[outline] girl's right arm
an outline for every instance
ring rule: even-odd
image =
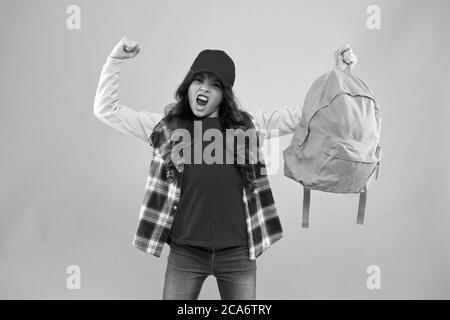
[[[140,50],[139,45],[124,37],[119,42],[108,57],[102,69],[94,103],[94,115],[103,122],[112,127],[126,134],[134,136],[148,143],[149,139],[154,127],[162,118],[164,114],[158,113],[151,113],[147,111],[139,111],[119,103],[119,95],[118,91],[120,74],[122,70],[122,64],[124,59],[132,58],[138,54]]]

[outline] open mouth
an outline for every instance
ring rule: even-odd
[[[201,106],[205,106],[208,102],[208,100],[209,100],[207,96],[201,94],[197,96],[196,102]]]

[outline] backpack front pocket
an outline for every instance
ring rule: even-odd
[[[355,141],[343,141],[333,137],[327,137],[321,151],[326,157],[317,172],[316,180],[311,184],[316,189],[329,192],[348,193],[356,193],[360,192],[367,182],[369,178],[375,169],[379,159],[378,148],[372,143],[366,143]]]

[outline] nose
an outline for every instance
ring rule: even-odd
[[[209,82],[208,84],[205,80],[205,82],[202,82],[201,86],[200,84],[200,89],[198,89],[202,92],[209,92],[210,87],[209,86]]]

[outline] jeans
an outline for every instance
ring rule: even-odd
[[[167,266],[165,277],[163,295],[163,300],[197,300],[204,281],[210,274],[216,278],[220,295],[222,300],[254,300],[256,295],[256,260],[249,260],[247,246],[232,247],[221,249],[176,244],[172,242],[170,245],[170,251],[167,260]]]

